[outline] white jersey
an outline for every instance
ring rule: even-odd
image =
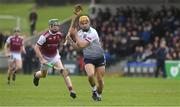
[[[83,32],[83,31],[82,29],[78,31],[78,34],[82,40],[86,40],[90,43],[87,47],[83,49],[83,52],[84,58],[90,59],[94,59],[99,58],[104,56],[104,50],[102,49],[98,34],[96,30],[94,28],[90,27],[90,28],[87,32]]]

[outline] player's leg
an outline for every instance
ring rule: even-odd
[[[16,78],[16,74],[22,67],[22,63],[21,54],[19,53],[12,53],[12,59],[14,62],[12,70],[14,71],[12,71],[13,73],[12,79],[14,82]]]
[[[34,77],[33,82],[36,87],[37,85],[38,87],[39,83],[40,78],[45,78],[47,74],[48,67],[45,65],[41,65],[41,66],[40,70],[34,73]]]
[[[98,66],[95,70],[97,78],[98,86],[97,91],[101,98],[102,91],[103,93],[104,83],[103,78],[105,70],[105,66],[100,66],[99,68]],[[100,100],[101,100],[101,99],[100,98]]]
[[[97,92],[97,89],[94,77],[95,69],[94,65],[92,64],[85,64],[85,70],[87,74],[89,82],[92,88],[92,96],[93,100],[98,101],[98,98],[99,96]]]
[[[12,61],[10,61],[8,66],[8,70],[7,75],[8,84],[10,84],[11,77],[13,72],[13,66],[14,62]]]
[[[59,60],[55,63],[54,67],[55,65],[56,67],[61,69],[58,70],[63,77],[67,87],[70,93],[70,95],[72,98],[76,98],[76,93],[74,92],[71,80],[69,76],[69,72],[65,69],[64,68],[62,64],[61,60]]]
[[[96,86],[94,76],[94,74],[95,70],[94,72],[95,68],[93,64],[85,64],[85,70],[87,74],[88,78],[88,80],[90,84],[93,89],[94,92],[96,90]]]
[[[165,63],[163,61],[162,66],[162,74],[163,78],[166,78],[167,76],[165,67]]]
[[[14,68],[12,72],[13,72],[12,80],[15,81],[16,77],[16,73],[21,69],[22,69],[22,60],[21,59],[19,60],[14,60],[14,65],[13,66]]]
[[[156,79],[159,75],[159,72],[161,68],[160,62],[157,62],[157,69],[155,71],[155,77]]]

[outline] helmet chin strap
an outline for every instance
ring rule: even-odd
[[[52,33],[54,34],[58,32],[59,31],[55,31],[51,30]]]

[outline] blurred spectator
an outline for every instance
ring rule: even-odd
[[[74,51],[72,46],[71,46],[69,46],[68,52],[66,56],[67,61],[68,60],[72,60],[75,61],[76,59],[77,52],[75,50]]]
[[[30,29],[30,34],[33,35],[34,35],[36,28],[36,24],[38,17],[38,13],[37,15],[36,9],[37,8],[33,7],[29,15]]]
[[[161,70],[163,78],[166,78],[165,64],[166,56],[168,52],[168,47],[167,49],[166,42],[165,41],[161,41],[160,46],[156,52],[155,55],[156,53],[157,65],[157,70],[155,72],[155,77],[158,77],[159,75],[160,70]]]
[[[143,30],[141,37],[143,41],[144,44],[148,44],[150,41],[151,35],[151,31],[150,33],[151,29],[151,25],[148,23],[144,25]]]
[[[136,61],[141,61],[143,59],[143,55],[144,49],[142,46],[138,46],[135,48],[135,52],[132,56],[133,60]]]
[[[84,53],[80,52],[77,57],[78,65],[79,70],[78,70],[80,75],[85,75],[84,62],[83,54]]]
[[[4,36],[2,32],[0,32],[0,50],[3,46],[3,45],[4,41],[3,43],[5,37]]]
[[[24,74],[31,74],[33,69],[34,67],[35,69],[34,65],[35,63],[35,59],[36,57],[34,49],[31,43],[29,41],[26,47],[25,46],[26,54],[23,55],[23,70]]]
[[[176,60],[180,60],[180,52],[178,52],[178,59]]]

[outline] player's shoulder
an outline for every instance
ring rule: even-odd
[[[98,36],[98,34],[96,30],[97,29],[95,29],[91,27],[90,28],[90,29],[89,33],[94,35],[94,34]]]
[[[50,35],[49,31],[45,31],[45,32],[40,35],[43,36],[46,38]]]
[[[10,39],[14,37],[13,35],[9,36],[8,35],[7,39]]]
[[[63,36],[63,35],[60,31],[55,34],[62,36]]]
[[[9,40],[14,39],[17,37],[14,35],[9,36],[7,39],[11,39]]]
[[[97,33],[96,29],[95,29],[91,27],[90,28],[90,33]]]
[[[18,38],[22,39],[23,41],[24,37],[19,35]]]
[[[97,30],[92,27],[90,27],[90,31],[95,32],[97,32],[95,31]]]

